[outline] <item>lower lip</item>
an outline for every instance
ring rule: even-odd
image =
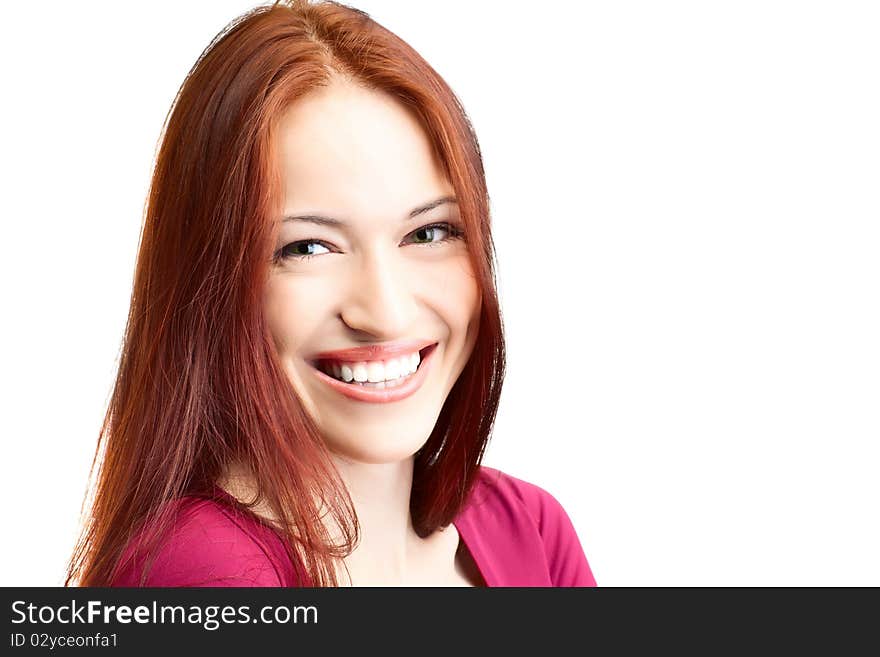
[[[392,388],[377,389],[346,383],[328,375],[315,367],[311,367],[318,377],[334,390],[353,400],[372,403],[387,403],[402,400],[414,394],[422,385],[433,362],[433,358],[437,345],[435,344],[428,348],[415,373],[411,374],[403,383]]]

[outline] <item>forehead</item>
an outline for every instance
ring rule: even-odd
[[[322,210],[356,218],[402,216],[414,207],[453,191],[435,159],[430,141],[415,116],[403,105],[388,94],[362,88],[346,82],[334,82],[297,100],[280,119],[278,132],[280,164],[284,183],[284,211],[291,212],[302,210]]]

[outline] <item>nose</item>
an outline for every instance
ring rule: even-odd
[[[374,252],[364,256],[352,270],[341,315],[343,322],[354,331],[366,333],[376,340],[387,340],[404,336],[413,319],[415,307],[414,289],[418,282],[412,272],[405,272],[405,264],[386,252]]]

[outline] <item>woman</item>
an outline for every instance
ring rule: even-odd
[[[313,5],[295,1],[255,9],[232,23],[205,51],[184,82],[168,120],[153,178],[118,377],[95,458],[103,452],[91,517],[71,561],[67,581],[87,586],[332,586],[336,585],[593,586],[593,576],[571,523],[558,502],[542,489],[480,464],[497,409],[504,371],[502,326],[494,281],[487,192],[478,144],[464,111],[442,78],[411,48],[360,11],[331,2]]]

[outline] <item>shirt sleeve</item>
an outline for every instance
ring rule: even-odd
[[[278,570],[263,545],[234,518],[213,504],[205,503],[194,507],[181,518],[161,545],[143,583],[139,580],[146,564],[143,559],[134,560],[114,581],[114,586],[185,587],[277,587],[282,585]]]
[[[552,585],[559,587],[596,587],[597,584],[578,536],[570,518],[558,500],[548,492],[538,486],[509,476],[515,483],[516,488],[522,500],[532,515],[543,543]]]
[[[544,510],[543,521],[540,525],[540,532],[547,548],[548,563],[552,580],[555,586],[566,587],[593,587],[597,585],[584,551],[569,516],[558,501],[547,492],[542,503]]]

